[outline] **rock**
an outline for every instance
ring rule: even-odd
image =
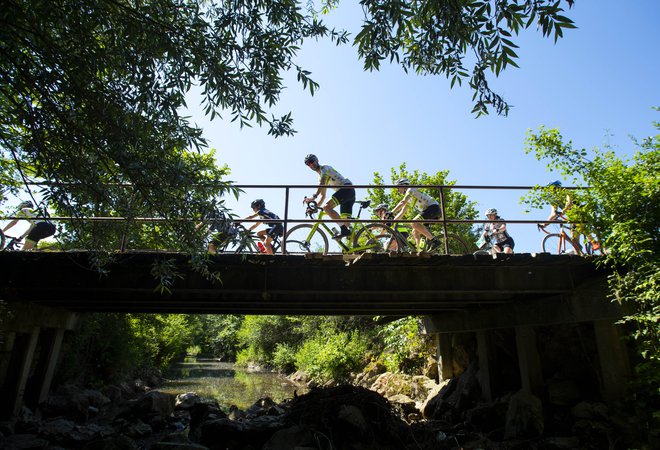
[[[571,412],[573,416],[579,419],[607,419],[609,415],[607,405],[600,403],[580,402],[571,409]]]
[[[185,410],[189,409],[196,404],[203,402],[200,396],[194,392],[187,392],[189,393],[180,394],[176,396],[175,405],[175,409],[181,409]]]
[[[477,401],[481,395],[481,389],[477,377],[478,370],[476,362],[473,362],[463,374],[456,378],[450,380],[440,391],[438,395],[427,402],[422,414],[429,419],[446,420],[451,422],[457,420],[462,413],[475,406]]]
[[[175,396],[158,391],[151,391],[138,398],[131,407],[129,411],[132,416],[139,417],[155,416],[168,417],[174,412]]]
[[[90,406],[97,408],[101,408],[111,403],[111,399],[98,390],[90,389],[86,389],[82,391],[88,401]]]
[[[150,450],[209,450],[209,448],[205,446],[197,444],[191,443],[163,442],[159,442],[151,445]]]
[[[114,403],[118,403],[122,400],[123,396],[121,387],[116,386],[107,386],[103,388],[102,393]]]
[[[542,435],[544,430],[544,424],[542,404],[540,399],[530,393],[521,390],[514,394],[509,401],[508,408],[506,412],[505,439],[536,437]]]
[[[88,417],[90,402],[84,390],[72,385],[64,385],[59,387],[55,393],[48,396],[45,402],[40,405],[40,409],[44,417],[53,417],[62,416],[70,418],[77,421],[86,421]]]
[[[109,437],[109,438],[98,440],[91,442],[81,447],[84,450],[137,450],[138,448],[137,444],[127,437],[120,435]]]
[[[218,448],[232,450],[245,449],[249,446],[256,448],[261,448],[271,437],[274,433],[285,426],[281,418],[263,415],[246,422],[239,421],[235,421],[225,418],[215,420],[203,423],[200,428],[201,429],[200,444],[205,445],[211,448]]]
[[[367,433],[368,427],[362,412],[355,405],[342,405],[339,409],[337,417],[340,421],[345,423],[351,429],[351,433],[355,433],[361,436]]]
[[[317,434],[307,426],[301,425],[295,425],[295,426],[276,431],[264,445],[262,450],[289,450],[294,449],[298,450],[311,449],[315,449],[319,448]]]
[[[575,449],[580,447],[580,438],[573,436],[568,437],[552,437],[542,440],[540,443],[544,449],[553,450],[564,450]]]
[[[582,395],[581,391],[576,382],[572,380],[554,379],[549,382],[547,388],[549,401],[552,405],[563,406],[568,406],[575,405],[580,399]]]
[[[13,450],[28,450],[45,449],[49,447],[49,442],[46,440],[31,434],[15,434],[0,441],[0,449]]]

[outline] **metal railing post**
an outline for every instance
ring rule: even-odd
[[[444,236],[444,240],[443,244],[445,249],[445,254],[449,254],[448,236],[446,219],[446,215],[443,186],[439,188],[442,222]]]
[[[286,238],[288,227],[288,215],[289,201],[290,187],[286,185],[285,190],[285,206],[284,219],[283,232],[281,249],[283,255],[287,255],[286,246]]]

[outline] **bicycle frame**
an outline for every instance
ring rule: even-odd
[[[358,253],[366,251],[378,246],[375,243],[364,245],[354,247],[352,244],[354,241],[357,234],[362,230],[367,228],[364,223],[358,222],[351,229],[351,234],[347,238],[348,244],[339,239],[333,239],[341,249],[343,253]],[[317,221],[311,227],[306,239],[309,242],[320,226],[331,238],[335,238],[335,233],[331,227],[327,223],[323,221],[323,217],[327,214],[321,209],[317,207],[315,209],[319,211],[316,219],[314,216],[315,212],[314,210],[308,211],[307,216]],[[356,218],[359,219],[361,215],[361,211],[369,206],[363,202],[357,202],[361,204]]]

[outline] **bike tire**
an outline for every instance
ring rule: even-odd
[[[558,234],[550,234],[545,236],[542,243],[542,247],[544,252],[557,255],[562,254],[570,254],[581,255],[582,253],[580,249],[568,238],[562,238],[562,235]]]
[[[470,254],[467,244],[457,235],[453,234],[448,234],[447,236],[449,251],[448,255],[461,255]],[[446,255],[444,237],[445,236],[441,235],[438,238],[441,244],[432,249],[428,249],[429,242],[425,241],[422,251],[428,253],[442,255]]]
[[[0,251],[3,251],[5,248],[6,238],[3,232],[0,229]]]
[[[386,225],[378,223],[368,223],[355,234],[352,244],[354,251],[358,253],[367,253],[400,252],[403,245],[402,241],[397,232],[390,227]],[[396,244],[395,248],[392,244]]]
[[[491,255],[491,254],[490,250],[487,250],[481,249],[474,252],[473,255]]]
[[[319,253],[327,255],[329,247],[329,242],[325,233],[318,227],[314,230],[312,224],[300,224],[289,229],[284,240],[286,252],[286,254],[294,255],[298,254]]]

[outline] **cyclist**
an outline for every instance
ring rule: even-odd
[[[493,254],[500,253],[512,254],[515,244],[513,238],[508,234],[506,224],[499,221],[503,220],[498,214],[497,210],[493,208],[489,208],[484,213],[487,219],[492,222],[485,224],[482,236],[493,241],[492,250],[491,250]]]
[[[398,192],[404,194],[403,199],[393,208],[392,213],[395,214],[394,221],[401,220],[411,206],[417,209],[419,213],[413,220],[426,219],[438,219],[440,216],[440,207],[438,202],[430,196],[421,192],[416,188],[410,188],[410,181],[406,178],[401,178],[395,182]],[[418,249],[420,248],[420,242],[422,234],[427,238],[429,251],[438,247],[442,244],[439,239],[435,238],[425,225],[422,222],[412,223],[412,234]]]
[[[28,251],[35,248],[40,240],[54,235],[56,231],[55,225],[49,221],[43,218],[39,212],[34,210],[34,204],[30,201],[25,201],[18,204],[18,209],[16,213],[16,217],[23,218],[30,223],[28,230],[23,233],[18,240],[25,238],[25,242],[22,249]],[[19,219],[14,219],[3,229],[3,233],[15,226]]]
[[[410,229],[409,230],[408,224],[399,224],[390,222],[394,219],[394,214],[390,211],[388,205],[384,203],[377,206],[374,210],[375,214],[382,220],[386,221],[386,225],[391,227],[395,229],[403,238],[405,241],[408,238]],[[393,239],[389,246],[388,250],[397,250],[398,246],[397,242]]]
[[[226,246],[234,239],[237,233],[236,229],[232,224],[232,220],[226,216],[224,212],[220,211],[215,208],[209,212],[205,213],[202,221],[196,225],[196,229],[199,229],[203,226],[208,223],[209,227],[210,237],[207,248],[208,253],[215,255],[221,247]]]
[[[563,208],[559,206],[557,201],[553,201],[551,205],[551,211],[550,215],[547,220],[556,220],[561,217],[561,215],[566,213],[570,209],[572,205],[572,199],[569,192],[566,192],[564,205]],[[554,180],[547,184],[545,188],[550,188],[555,195],[556,200],[559,200],[560,194],[559,190],[562,186],[562,183],[558,180]],[[547,222],[546,224],[540,225],[540,227],[544,227],[548,225]]]
[[[281,222],[268,222],[266,229],[261,230],[256,233],[260,240],[263,242],[265,253],[271,255],[273,254],[272,244],[275,237],[281,237],[283,234],[283,226]],[[277,215],[267,209],[266,209],[264,200],[260,199],[256,199],[251,203],[251,207],[254,212],[255,213],[245,218],[248,219],[252,219],[258,216],[262,219],[271,220],[276,220],[281,219]],[[264,222],[256,222],[248,229],[251,231]]]
[[[570,208],[574,205],[569,191],[565,191],[565,198],[563,208],[557,205],[564,193],[560,191],[562,184],[559,180],[550,181],[546,186],[546,188],[550,188],[555,197],[551,205],[551,212],[547,220],[551,220],[566,219],[565,215]],[[571,240],[581,249],[580,237],[583,233],[587,239],[587,245],[591,247],[594,251],[600,249],[600,243],[591,235],[584,230],[584,227],[578,224],[571,224],[570,227]],[[539,229],[543,229],[549,224],[547,223],[537,225]]]
[[[320,178],[317,190],[311,197],[305,197],[304,202],[307,203],[314,201],[319,197],[318,204],[321,205],[325,201],[327,186],[332,186],[336,191],[326,203],[322,207],[325,213],[333,219],[338,220],[351,217],[352,213],[352,209],[355,202],[355,191],[350,180],[344,177],[332,167],[328,165],[320,165],[317,156],[313,154],[308,154],[304,159],[305,164],[312,170],[318,173]],[[338,222],[340,226],[340,233],[333,238],[340,239],[351,235],[350,231],[348,227],[348,222]],[[341,216],[333,209],[339,205]]]

